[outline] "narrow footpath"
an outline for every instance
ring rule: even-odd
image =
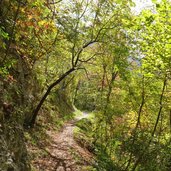
[[[46,154],[42,159],[42,157],[36,161],[32,161],[36,166],[37,171],[82,171],[86,170],[86,167],[90,165],[93,159],[93,155],[86,149],[85,148],[80,146],[74,139],[73,131],[74,131],[75,126],[75,122],[83,118],[89,117],[87,113],[82,113],[82,115],[69,122],[65,124],[64,125],[60,132],[49,130],[51,131],[47,131],[47,135],[49,136],[51,140],[49,145],[45,147],[42,147]]]

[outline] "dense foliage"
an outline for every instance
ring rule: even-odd
[[[94,116],[86,131],[86,120],[83,124],[84,133],[90,141],[88,145],[96,156],[98,164],[93,167],[97,170],[126,171],[169,171],[171,167],[171,80],[171,0],[153,1],[153,7],[148,10],[144,10],[138,15],[133,15],[131,9],[135,4],[130,0],[71,0],[52,1],[48,0],[0,0],[0,7],[0,130],[0,164],[0,170],[31,170],[25,145],[24,128],[29,129],[37,123],[54,122],[54,118],[58,119],[64,117],[72,112],[75,106],[81,110],[93,112]],[[44,115],[46,122],[42,119],[40,115]]]

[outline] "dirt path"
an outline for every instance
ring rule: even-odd
[[[45,153],[45,157],[41,158],[34,162],[38,171],[81,171],[86,170],[86,166],[90,165],[93,159],[93,157],[91,153],[86,149],[80,146],[74,139],[73,131],[75,126],[75,121],[88,117],[88,113],[83,113],[83,115],[78,117],[73,121],[66,123],[60,132],[52,131],[53,130],[47,131],[47,134],[51,140],[49,145],[45,147],[42,147],[42,151],[43,149]]]

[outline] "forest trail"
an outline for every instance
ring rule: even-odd
[[[41,147],[48,155],[42,158],[38,159],[38,161],[34,161],[34,164],[38,170],[39,171],[83,171],[85,167],[91,165],[93,159],[93,155],[86,149],[82,147],[75,141],[74,136],[74,130],[76,121],[80,120],[84,118],[88,117],[88,114],[83,112],[81,116],[79,116],[75,117],[75,119],[64,124],[63,128],[58,132],[59,131],[47,131],[47,133],[51,140],[49,145],[45,147]]]

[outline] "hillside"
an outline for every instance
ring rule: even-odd
[[[98,171],[171,171],[171,165],[171,34],[171,0],[151,0],[150,5],[138,4],[145,10],[139,10],[136,14],[132,11],[139,7],[132,0],[11,0],[0,0],[0,7],[0,171],[45,171],[49,170]]]

